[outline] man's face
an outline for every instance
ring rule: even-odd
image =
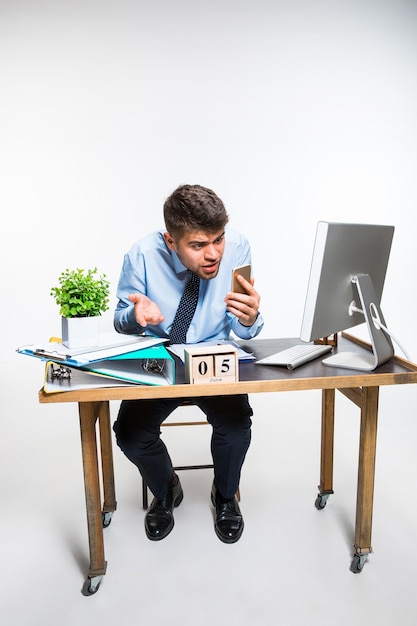
[[[224,251],[225,243],[225,231],[223,229],[217,233],[206,233],[202,231],[192,231],[185,234],[179,239],[175,239],[168,233],[164,234],[165,241],[169,249],[175,251],[182,263],[186,267],[202,279],[211,279],[217,276]]]

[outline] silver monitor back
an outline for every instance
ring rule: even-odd
[[[312,341],[326,337],[365,322],[363,314],[351,310],[352,301],[360,308],[357,288],[352,279],[359,274],[367,274],[371,278],[375,295],[379,306],[382,295],[394,231],[394,226],[382,225],[318,222],[300,336],[303,341]]]

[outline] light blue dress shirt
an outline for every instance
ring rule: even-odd
[[[167,247],[161,230],[152,233],[137,241],[125,255],[117,289],[118,304],[115,311],[114,322],[115,329],[120,333],[139,334],[143,332],[161,337],[168,337],[173,320],[187,280],[187,269],[179,259],[176,253]],[[245,237],[230,227],[226,227],[225,248],[218,274],[215,278],[209,280],[201,279],[197,308],[187,334],[187,343],[197,343],[203,341],[230,339],[232,333],[242,339],[249,339],[258,335],[264,323],[260,313],[252,327],[244,327],[236,317],[227,311],[224,298],[231,289],[232,268],[251,263],[251,253],[249,244]],[[165,318],[163,322],[157,325],[148,325],[145,329],[135,321],[134,306],[128,299],[128,295],[133,293],[144,294],[157,304]]]

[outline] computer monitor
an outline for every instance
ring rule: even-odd
[[[373,352],[363,354],[343,352],[335,354],[323,360],[326,365],[351,369],[372,370],[391,358],[394,352],[390,336],[383,329],[381,325],[386,328],[380,305],[394,231],[394,226],[381,225],[340,223],[322,221],[318,222],[300,336],[302,341],[315,341],[329,337],[347,329],[366,322],[369,333]]]

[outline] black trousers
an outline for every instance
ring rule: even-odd
[[[113,427],[118,445],[124,453],[137,467],[155,497],[163,500],[173,475],[172,462],[166,447],[160,436],[162,422],[183,402],[182,398],[167,399],[129,400],[122,401],[117,419]],[[193,404],[197,405],[205,414],[208,422],[212,425],[211,451],[214,468],[214,477],[217,489],[223,497],[230,498],[234,496],[239,486],[241,470],[251,439],[251,417],[253,413],[246,394],[232,396],[192,397]]]

